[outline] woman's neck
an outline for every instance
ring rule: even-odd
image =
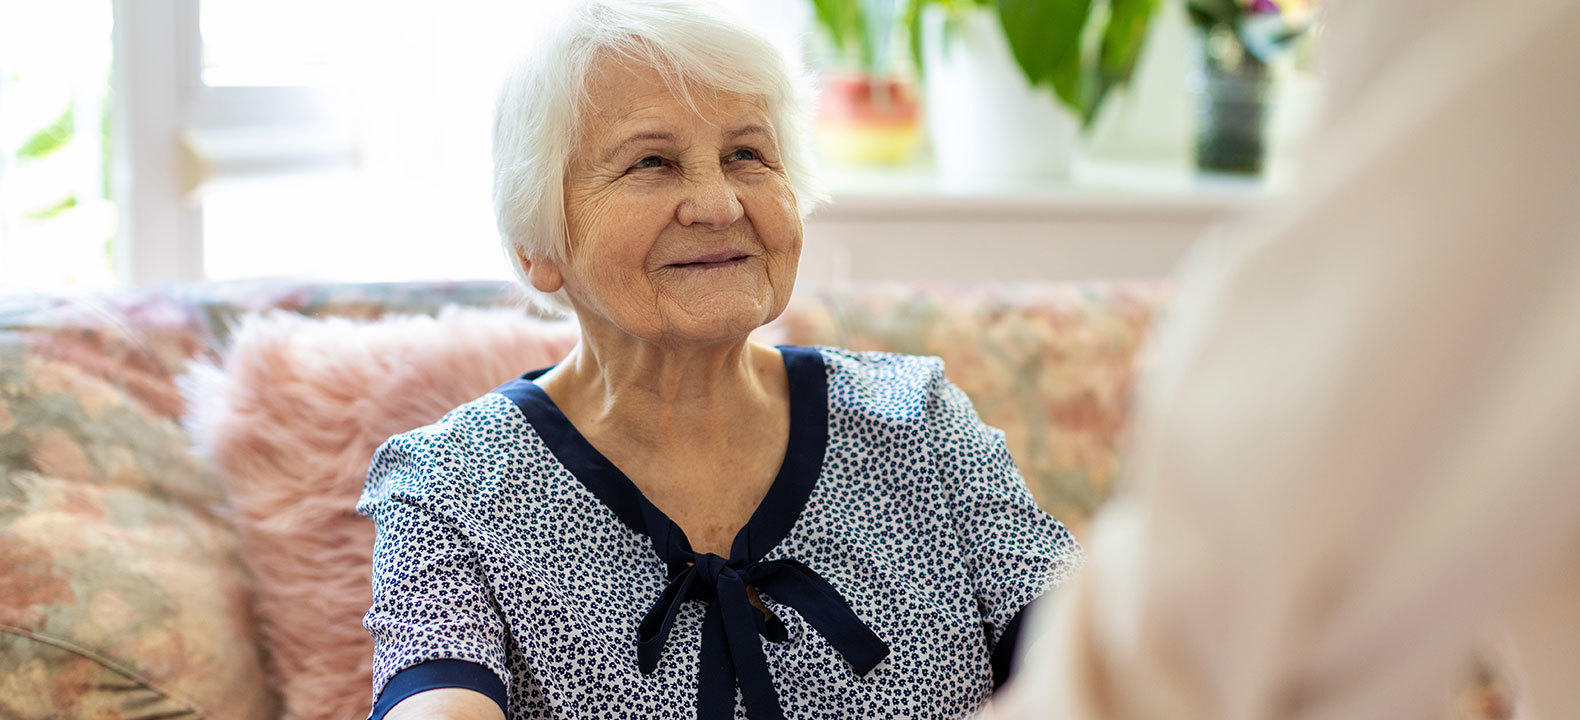
[[[659,345],[628,336],[612,338],[603,333],[584,332],[582,340],[560,364],[537,381],[582,432],[595,436],[616,432],[620,441],[659,449],[690,438],[715,438],[737,434],[740,423],[753,421],[781,407],[787,391],[782,359],[775,349],[741,339],[720,343],[693,345]]]

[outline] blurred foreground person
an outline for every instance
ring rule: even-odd
[[[1089,568],[1031,620],[1018,673],[995,702],[993,718],[1288,720],[1438,718],[1475,642],[1502,637],[1520,718],[1580,718],[1580,1],[1546,0],[1512,3],[1464,0],[1395,0],[1334,6],[1327,47],[1329,96],[1306,169],[1285,202],[1228,228],[1193,260],[1181,281],[1188,289],[1159,333],[1156,369],[1142,386],[1126,491],[1095,524]]]

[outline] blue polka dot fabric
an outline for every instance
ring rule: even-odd
[[[376,452],[358,510],[377,524],[373,569],[374,602],[364,621],[375,642],[375,718],[407,695],[435,687],[469,687],[494,697],[510,718],[900,718],[955,718],[975,712],[992,692],[996,668],[1024,607],[1072,575],[1082,552],[1062,525],[1035,505],[997,430],[982,424],[964,393],[946,379],[939,359],[823,348],[781,347],[791,388],[791,437],[784,466],[727,558],[692,553],[682,533],[577,432],[527,374],[451,412],[435,424],[393,437]],[[741,613],[734,599],[741,584],[754,586],[772,617]]]

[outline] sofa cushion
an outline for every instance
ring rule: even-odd
[[[237,537],[220,513],[224,495],[214,476],[188,454],[182,429],[93,370],[31,351],[38,335],[0,331],[0,579],[0,715],[8,718],[149,717],[274,718],[277,704],[265,681],[248,600],[251,586],[237,555]]]
[[[525,300],[517,283],[509,281],[362,283],[303,283],[273,280],[159,286],[102,293],[40,293],[0,291],[0,328],[28,334],[33,354],[68,362],[88,374],[103,378],[127,394],[146,412],[176,420],[183,414],[182,398],[174,380],[194,358],[215,359],[240,317],[277,309],[312,317],[344,317],[370,320],[387,315],[433,314],[445,306],[520,307]]]
[[[272,677],[282,692],[288,718],[358,718],[370,709],[372,642],[359,622],[371,603],[370,575],[373,526],[354,511],[373,451],[391,436],[435,421],[444,413],[523,372],[554,363],[573,347],[578,333],[574,324],[534,320],[515,310],[444,309],[436,316],[389,317],[373,322],[278,313],[244,318],[235,330],[222,368],[195,365],[185,381],[190,429],[197,444],[222,469],[245,545],[245,560],[259,581],[256,604]]]

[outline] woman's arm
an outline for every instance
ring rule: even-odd
[[[358,511],[376,522],[373,566],[373,603],[363,622],[374,640],[373,687],[376,693],[373,720],[384,720],[408,699],[445,689],[438,700],[466,688],[469,708],[472,695],[487,699],[496,714],[476,717],[498,717],[508,703],[510,674],[505,665],[508,631],[474,541],[447,508],[456,506],[452,496],[474,473],[466,466],[469,456],[465,443],[453,437],[454,429],[442,423],[392,438],[376,452]],[[428,708],[437,698],[431,697],[417,707]]]
[[[456,688],[442,688],[422,692],[408,697],[397,704],[385,716],[385,720],[505,720],[505,716],[496,703],[486,695],[472,690]]]
[[[1027,608],[1050,588],[1069,580],[1082,560],[1082,549],[1062,524],[1037,505],[1007,449],[1002,432],[983,423],[965,393],[938,372],[930,389],[928,420],[938,471],[951,499],[950,514],[967,565],[969,589],[981,608],[995,689],[1009,676]]]

